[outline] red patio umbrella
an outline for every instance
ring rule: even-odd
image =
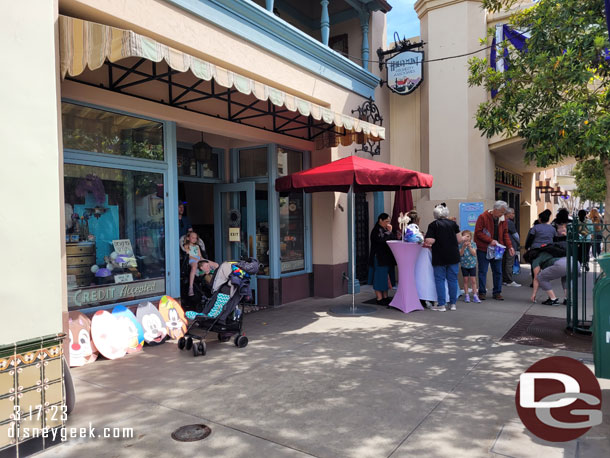
[[[430,175],[410,170],[384,163],[355,156],[350,156],[327,164],[279,178],[275,182],[276,191],[283,192],[298,191],[302,190],[309,193],[318,192],[351,192],[352,249],[352,300],[351,315],[369,313],[373,313],[366,307],[360,306],[358,312],[355,306],[355,291],[354,218],[354,192],[397,191],[408,189],[430,188],[434,178]],[[346,313],[335,307],[334,313]]]
[[[303,190],[308,193],[329,191],[340,192],[348,192],[352,186],[354,192],[395,191],[406,189],[431,188],[433,180],[433,176],[427,174],[410,170],[384,163],[355,156],[350,156],[327,164],[276,179],[276,190],[280,192],[295,190]]]
[[[395,198],[392,213],[391,220],[391,224],[394,229],[399,228],[398,220],[400,213],[406,214],[413,209],[413,203],[412,194],[410,189],[403,189],[395,192]]]

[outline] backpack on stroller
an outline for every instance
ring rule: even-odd
[[[186,316],[189,321],[188,329],[183,338],[179,339],[178,346],[180,350],[184,349],[193,351],[194,356],[203,355],[207,353],[205,338],[209,332],[218,332],[218,341],[225,342],[230,340],[232,335],[236,335],[234,342],[237,347],[242,348],[248,344],[248,339],[243,332],[243,302],[251,298],[250,280],[251,276],[257,273],[260,265],[256,259],[251,258],[237,262],[223,262],[216,271],[212,283],[212,293],[210,297],[202,300],[200,312],[191,310],[186,312]],[[196,326],[204,329],[203,335],[193,334],[192,329]],[[192,341],[198,339],[198,344]]]

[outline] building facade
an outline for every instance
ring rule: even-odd
[[[488,209],[496,199],[504,200],[515,209],[521,233],[525,233],[537,216],[536,174],[542,170],[534,164],[525,164],[522,139],[497,137],[487,139],[475,127],[475,116],[478,106],[490,96],[483,87],[468,87],[468,56],[481,49],[479,40],[487,35],[487,28],[499,26],[508,21],[509,13],[492,14],[483,9],[479,0],[419,0],[413,5],[420,20],[421,36],[411,38],[412,43],[423,40],[425,44],[424,82],[414,93],[404,96],[394,94],[390,97],[391,163],[433,174],[435,182],[433,188],[414,193],[414,202],[421,215],[424,228],[432,219],[432,210],[435,205],[445,201],[453,215],[459,217],[459,204],[466,202],[483,202]],[[527,7],[533,3],[525,0],[517,8]]]
[[[385,13],[392,7],[383,0],[322,2],[215,0],[47,0],[34,7],[16,2],[4,8],[1,33],[11,65],[3,77],[2,143],[5,166],[2,171],[3,208],[2,247],[10,261],[2,264],[3,287],[8,299],[0,345],[0,450],[18,450],[21,455],[50,445],[50,439],[30,439],[9,433],[16,427],[57,427],[64,417],[52,415],[64,399],[61,353],[67,353],[68,313],[75,309],[89,314],[121,304],[130,306],[166,295],[180,297],[184,286],[181,280],[179,203],[185,205],[185,216],[206,245],[207,256],[218,261],[252,256],[264,263],[254,283],[255,301],[262,305],[279,305],[313,295],[333,297],[347,292],[348,252],[347,196],[332,192],[316,195],[276,193],[275,178],[352,154],[364,140],[381,141],[379,160],[390,162],[389,128],[357,119],[357,108],[374,99],[383,117],[389,119],[389,95],[378,87],[379,71],[369,63],[370,50],[385,46]],[[389,209],[390,199],[371,195],[360,200],[371,224],[374,213]],[[14,410],[42,412],[30,424],[14,415]]]

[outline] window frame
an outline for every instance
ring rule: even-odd
[[[149,117],[125,111],[71,99],[62,98],[60,103],[68,103],[128,116],[157,122],[162,124],[164,161],[141,158],[137,158],[65,148],[63,150],[63,164],[69,164],[109,168],[123,170],[162,174],[164,207],[165,255],[165,294],[144,298],[148,301],[159,301],[163,295],[175,295],[179,290],[179,275],[171,275],[173,271],[179,272],[179,264],[178,253],[173,253],[173,247],[170,242],[177,231],[177,221],[171,225],[171,215],[177,214],[177,203],[168,197],[170,188],[177,197],[177,170],[173,172],[169,164],[176,164],[176,131],[174,122]],[[127,301],[97,306],[75,308],[72,310],[91,312],[111,309],[120,304],[126,306],[135,305],[142,302],[142,298]],[[64,176],[62,166],[62,181]],[[61,134],[63,139],[63,127]],[[67,270],[63,272],[67,275]]]

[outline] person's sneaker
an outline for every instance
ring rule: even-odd
[[[497,293],[498,294],[493,294],[493,299],[501,301],[505,300],[504,299],[501,294]]]
[[[444,305],[440,306],[438,305],[430,307],[432,308],[430,309],[434,311],[445,312],[446,310],[446,306]]]
[[[464,300],[465,303],[469,303],[470,302],[470,298],[469,294],[466,294]]]
[[[544,305],[559,305],[559,299],[555,298],[556,299],[551,299],[549,296],[549,298],[541,303]]]
[[[474,294],[473,297],[473,302],[476,303],[481,303],[481,301],[478,295],[477,297],[477,294]]]
[[[456,305],[457,304],[450,304],[450,309],[451,311],[455,311],[457,310]]]
[[[505,283],[505,285],[515,287],[521,287],[522,285],[514,281],[510,282],[512,283]]]
[[[482,301],[486,300],[486,293],[480,292],[479,293],[478,298],[479,298],[481,302]]]
[[[563,305],[567,305],[567,298],[565,298],[562,303]]]

